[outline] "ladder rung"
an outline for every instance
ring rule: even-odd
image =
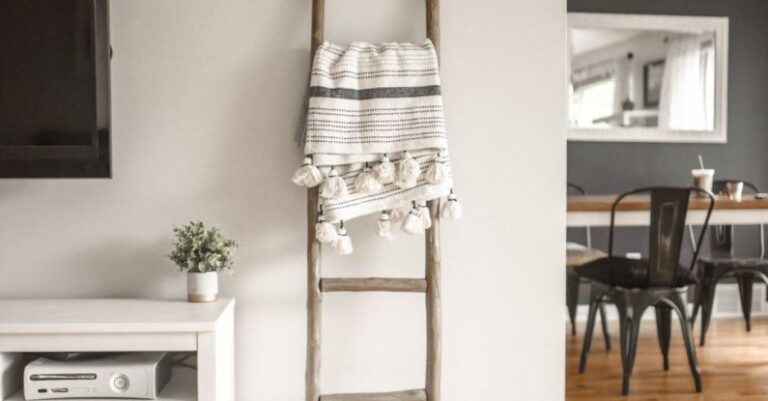
[[[419,292],[424,293],[427,289],[427,283],[425,279],[407,278],[325,278],[320,280],[320,289],[324,292],[361,292],[365,291],[392,292]]]
[[[396,392],[378,393],[339,394],[327,395],[323,395],[320,397],[320,401],[427,401],[426,391],[422,389],[417,390],[412,390]]]

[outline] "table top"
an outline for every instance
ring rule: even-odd
[[[220,316],[229,308],[234,307],[234,298],[222,298],[217,301],[209,303],[191,303],[180,300],[124,299],[0,299],[0,334],[45,333],[173,333],[214,331]]]
[[[606,194],[604,195],[569,195],[567,199],[567,212],[610,212],[613,203],[619,195],[617,194]],[[743,195],[741,202],[737,201],[720,196],[716,196],[715,209],[735,210],[752,209],[768,209],[768,199],[756,199],[754,195]],[[650,209],[650,195],[630,195],[622,200],[617,209],[620,211],[646,211]],[[705,198],[700,198],[692,197],[689,203],[689,210],[706,210],[709,205],[709,201]]]

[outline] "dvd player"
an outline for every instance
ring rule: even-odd
[[[171,363],[168,354],[164,352],[139,352],[107,355],[100,355],[95,358],[68,360],[56,360],[40,356],[26,365],[24,373],[24,393],[26,400],[105,398],[155,399],[170,378]]]

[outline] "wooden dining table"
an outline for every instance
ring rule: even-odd
[[[722,224],[745,225],[768,223],[768,199],[758,199],[753,195],[744,195],[740,201],[733,200],[723,196],[717,196],[709,224]],[[569,195],[567,199],[567,227],[610,226],[611,207],[618,196],[617,194],[608,194],[604,195]],[[615,226],[647,226],[650,222],[650,195],[630,195],[622,200],[617,209]],[[709,202],[707,198],[700,198],[692,196],[688,206],[687,225],[700,225],[704,222]]]

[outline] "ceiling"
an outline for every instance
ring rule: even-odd
[[[645,32],[646,31],[635,29],[573,29],[571,32],[571,42],[573,55],[577,55],[614,44],[623,41],[628,40]]]

